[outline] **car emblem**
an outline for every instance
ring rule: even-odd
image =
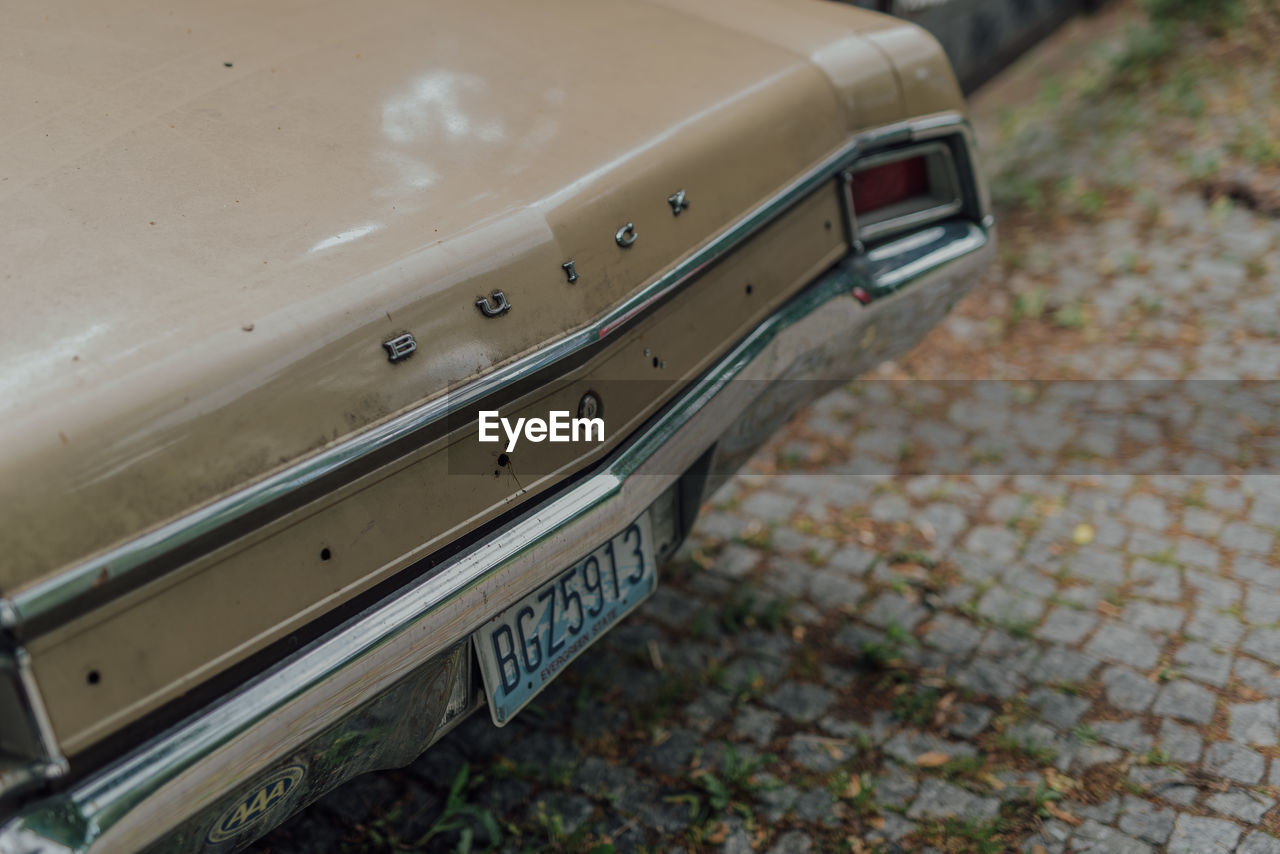
[[[410,333],[405,333],[383,342],[382,346],[387,351],[389,362],[396,363],[407,358],[417,351],[416,338]]]
[[[561,265],[567,276],[567,281],[572,284],[578,280],[579,276],[577,272],[576,273],[575,261],[571,259]]]
[[[302,765],[291,765],[272,775],[222,813],[207,834],[207,843],[216,844],[235,837],[243,831],[257,824],[286,799],[302,780],[306,772]]]
[[[506,313],[510,310],[511,306],[502,290],[494,290],[489,297],[478,297],[475,303],[481,312],[487,317],[497,317]],[[491,305],[490,299],[494,300]]]
[[[689,203],[686,196],[686,191],[682,189],[668,197],[667,201],[672,208],[673,215],[677,216],[689,207]]]
[[[634,224],[629,222],[617,230],[615,237],[617,244],[622,247],[630,247],[636,240],[638,236]]]
[[[579,403],[578,408],[578,414],[580,418],[594,418],[600,416],[602,409],[602,404],[599,398],[594,392],[589,391],[584,394]]]

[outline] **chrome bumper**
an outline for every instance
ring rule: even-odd
[[[810,397],[912,347],[959,299],[990,260],[995,247],[989,225],[952,220],[842,262],[770,317],[624,446],[600,470],[521,515],[497,538],[482,542],[273,668],[270,672],[67,790],[30,805],[0,829],[0,853],[234,849],[356,774],[410,762],[466,711],[471,699],[469,633],[624,527],[714,445],[725,468],[757,446],[803,400],[789,391],[800,387]],[[854,287],[891,294],[864,305],[852,296]],[[764,399],[771,417],[758,417]]]

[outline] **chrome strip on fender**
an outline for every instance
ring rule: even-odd
[[[0,628],[15,629],[23,623],[79,600],[92,592],[104,566],[110,566],[112,579],[120,579],[158,558],[270,504],[492,394],[523,379],[618,331],[653,305],[679,289],[827,181],[833,179],[863,153],[892,144],[961,133],[973,155],[972,135],[965,118],[950,113],[879,128],[860,134],[681,262],[588,326],[536,352],[500,368],[451,393],[391,419],[140,536],[13,594],[9,600],[0,599]],[[981,181],[968,182],[981,192]],[[986,216],[985,198],[981,200],[983,220]]]

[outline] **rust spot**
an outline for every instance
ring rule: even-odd
[[[79,361],[80,356],[76,355],[73,355],[72,359],[73,363]]]
[[[149,225],[154,226],[156,225],[156,221],[149,221]]]
[[[242,331],[248,332],[252,332],[255,328],[255,324],[251,323],[242,325]]]
[[[104,566],[101,569],[94,582],[94,587],[99,587],[107,582],[110,577],[108,567]]]
[[[64,445],[69,443],[69,439],[64,432],[60,431],[58,433],[59,438]]]

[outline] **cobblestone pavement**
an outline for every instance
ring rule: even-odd
[[[652,600],[598,645],[504,731],[477,715],[407,769],[358,778],[256,845],[256,851],[447,850],[499,841],[502,850],[599,851],[1109,851],[1280,852],[1280,477],[1271,476],[1277,396],[1266,381],[1280,374],[1280,220],[1213,195],[1227,169],[1250,169],[1241,182],[1264,182],[1280,161],[1234,143],[1256,119],[1276,137],[1274,120],[1232,107],[1243,85],[1257,102],[1280,103],[1276,72],[1235,44],[1192,38],[1170,66],[1144,67],[1123,34],[1134,7],[1123,3],[1106,17],[1068,29],[975,105],[1003,214],[1001,265],[912,358],[820,400],[715,496]],[[1238,49],[1239,73],[1184,78],[1199,56]],[[1078,61],[1080,54],[1109,50],[1129,58]]]

